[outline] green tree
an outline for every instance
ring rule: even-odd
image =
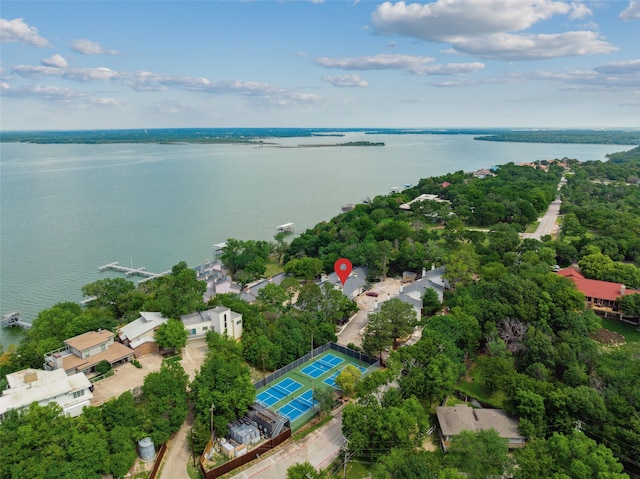
[[[393,298],[382,303],[379,312],[371,314],[369,318],[369,328],[372,328],[372,324],[376,324],[376,329],[386,332],[392,340],[393,349],[397,349],[399,340],[411,334],[417,323],[417,314],[411,305],[402,301],[398,298]]]
[[[447,263],[446,270],[443,276],[450,284],[451,289],[471,284],[473,281],[473,276],[479,269],[479,258],[472,245],[468,244],[462,244],[455,250],[450,253]]]
[[[432,288],[427,288],[424,293],[422,297],[422,304],[423,312],[426,317],[432,316],[441,309],[442,305],[439,299],[438,293]]]
[[[287,470],[287,479],[325,479],[326,475],[323,471],[318,471],[308,462],[303,463],[299,463],[289,467]]]
[[[316,258],[304,257],[299,259],[293,259],[286,263],[284,267],[285,272],[299,278],[307,280],[312,280],[317,278],[322,274],[324,267],[322,260]]]
[[[178,362],[164,362],[159,371],[150,373],[145,377],[142,389],[143,393],[144,429],[148,431],[155,444],[163,444],[168,440],[171,434],[178,430],[184,421],[188,412],[187,393],[186,388],[188,381],[188,376]]]
[[[210,331],[207,335],[209,347],[209,353],[201,368],[190,385],[190,393],[196,416],[196,420],[204,424],[210,424],[211,411],[213,407],[213,426],[218,436],[226,435],[228,424],[244,414],[255,399],[256,392],[252,382],[250,370],[242,358],[242,348],[233,340]]]
[[[143,297],[134,295],[135,287],[134,283],[123,278],[106,278],[88,284],[82,287],[82,292],[85,297],[96,297],[88,303],[88,307],[93,308],[99,307],[104,308],[110,311],[113,317],[118,319],[133,314],[137,314],[143,304]]]
[[[446,464],[450,465],[466,473],[469,479],[483,479],[494,476],[501,477],[510,472],[512,468],[507,441],[501,437],[494,429],[475,431],[464,431],[452,438],[445,460]]]
[[[314,400],[318,403],[319,411],[321,416],[325,416],[329,414],[333,408],[334,398],[334,389],[330,387],[318,387],[314,389]]]
[[[184,261],[173,266],[171,274],[157,279],[156,282],[156,301],[150,304],[148,310],[155,310],[159,309],[165,317],[177,319],[194,311],[204,310],[205,306],[203,299],[203,295],[207,287],[206,282],[197,279],[196,272],[188,267]]]
[[[548,439],[541,438],[532,440],[525,448],[516,451],[515,455],[518,467],[513,470],[515,479],[537,479],[541,477],[549,477],[555,479],[569,478],[574,479],[593,478],[628,479],[628,475],[623,472],[623,467],[608,448],[587,437],[584,433],[577,431],[567,435],[555,433]]]
[[[258,292],[258,301],[268,306],[278,310],[282,310],[285,304],[290,298],[285,288],[279,285],[269,283]]]
[[[619,298],[619,303],[622,310],[626,315],[640,319],[640,294],[634,293],[635,294],[626,295]]]
[[[355,392],[356,386],[360,379],[362,374],[359,369],[352,365],[349,365],[344,368],[336,378],[335,381],[342,391],[345,396],[351,396]]]
[[[159,347],[163,349],[175,349],[179,351],[186,345],[187,341],[188,333],[181,320],[170,318],[155,331],[155,339]]]

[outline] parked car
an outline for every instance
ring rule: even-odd
[[[372,291],[367,291],[365,296],[378,297],[378,292]]]

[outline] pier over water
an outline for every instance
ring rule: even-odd
[[[139,283],[158,278],[166,275],[171,273],[171,269],[161,273],[155,273],[147,271],[145,267],[141,267],[137,268],[122,266],[117,262],[113,262],[99,267],[99,271],[103,271],[110,270],[121,272],[125,274],[125,276],[140,276],[144,277]]]

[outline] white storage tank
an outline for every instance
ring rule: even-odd
[[[155,449],[153,441],[150,437],[146,437],[138,441],[139,453],[141,459],[145,462],[150,462],[154,460],[155,456]]]

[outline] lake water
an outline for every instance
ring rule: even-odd
[[[248,145],[165,145],[149,144],[51,145],[0,143],[0,314],[20,310],[24,320],[32,321],[40,311],[60,301],[81,301],[81,286],[108,276],[97,267],[115,261],[156,272],[165,271],[183,259],[192,267],[212,257],[212,245],[230,238],[272,240],[278,224],[294,222],[298,233],[338,214],[342,205],[389,192],[391,188],[457,170],[469,171],[500,164],[568,157],[586,160],[604,160],[604,154],[629,149],[633,146],[538,144],[474,141],[472,135],[368,135],[350,132],[346,137],[277,138],[272,141],[282,146],[342,143],[352,141],[384,142],[386,147],[318,147],[288,148]],[[3,345],[20,340],[20,331],[2,330],[0,340]]]

